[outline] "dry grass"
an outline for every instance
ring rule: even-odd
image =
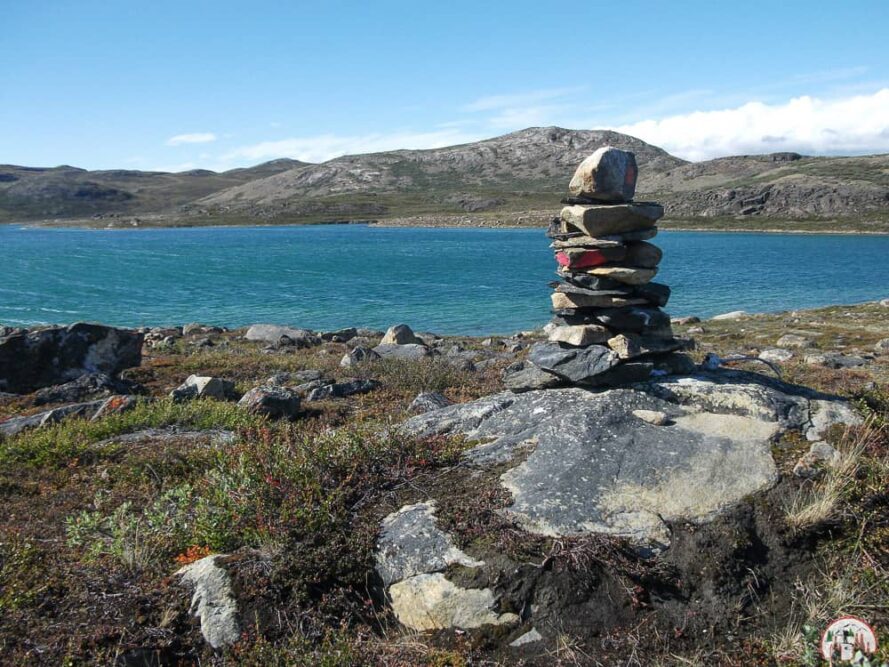
[[[870,418],[863,426],[847,428],[836,447],[840,457],[827,467],[824,476],[810,487],[802,489],[785,507],[785,520],[790,527],[796,531],[803,531],[835,518],[841,510],[843,499],[848,491],[855,483],[863,455],[872,448],[875,443],[886,437],[886,427],[878,425],[874,418]],[[885,459],[878,458],[873,460],[882,471],[884,479],[887,463]]]
[[[878,584],[864,584],[846,572],[842,573],[833,570],[829,572],[821,571],[807,582],[797,581],[792,610],[787,624],[772,636],[773,654],[777,662],[798,665],[820,664],[817,658],[817,642],[823,629],[833,620],[847,614],[859,615],[875,608],[873,602],[881,597]]]

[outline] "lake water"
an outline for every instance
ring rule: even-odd
[[[414,328],[448,334],[507,333],[540,326],[548,320],[549,288],[556,267],[543,230],[380,228],[357,225],[174,229],[111,231],[25,228],[0,224],[0,323],[11,325],[94,321],[125,326],[179,324],[195,321],[230,326],[264,322],[282,323],[321,330],[350,326],[384,327],[404,321]],[[674,315],[710,316],[732,310],[762,312],[852,303],[889,297],[889,237],[663,232],[654,240],[665,252],[657,281],[671,285],[674,295],[665,310]]]

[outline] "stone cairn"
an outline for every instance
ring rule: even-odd
[[[633,201],[638,170],[633,153],[603,146],[580,164],[569,185],[569,195],[559,217],[553,220],[547,233],[552,240],[560,281],[551,282],[554,318],[547,328],[549,341],[532,345],[524,372],[507,384],[516,389],[572,384],[588,386],[612,386],[646,380],[653,376],[691,370],[691,359],[675,351],[692,346],[690,341],[674,338],[669,317],[661,308],[669,301],[670,287],[653,282],[663,252],[648,241],[657,234],[656,222],[665,214],[660,204]]]

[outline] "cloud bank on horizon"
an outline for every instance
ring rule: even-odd
[[[610,129],[637,137],[684,159],[696,161],[741,154],[756,154],[789,151],[812,155],[868,154],[889,152],[889,88],[882,88],[873,93],[827,98],[801,96],[779,103],[750,102],[723,109],[677,113],[620,124],[600,123],[587,124],[585,129]],[[327,134],[266,141],[235,148],[220,156],[221,166],[265,161],[283,157],[316,163],[345,155],[404,149],[431,149],[476,141],[534,125],[564,125],[577,129],[578,123],[568,123],[556,113],[563,106],[552,102],[579,91],[576,87],[543,91],[484,97],[462,107],[465,112],[488,114],[443,124],[430,131],[401,131],[355,135]],[[172,138],[215,136],[212,133],[200,133]]]
[[[681,158],[696,161],[731,155],[791,151],[812,155],[889,153],[889,88],[884,88],[874,93],[827,100],[806,96],[794,98],[783,104],[769,104],[750,102],[735,108],[673,115],[657,120],[645,120],[612,128],[658,146]]]

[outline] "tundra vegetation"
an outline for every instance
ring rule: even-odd
[[[269,353],[236,332],[211,334],[212,346],[194,344],[205,334],[189,334],[150,351],[141,366],[123,373],[146,389],[135,409],[92,421],[74,418],[0,441],[0,650],[4,664],[468,665],[516,663],[497,640],[497,630],[416,632],[401,628],[381,599],[373,578],[373,551],[381,518],[437,489],[450,489],[437,515],[460,544],[494,541],[517,558],[570,573],[578,581],[595,580],[608,570],[633,595],[632,624],[601,636],[560,634],[539,657],[524,659],[524,664],[656,664],[817,665],[816,639],[829,620],[846,613],[867,617],[877,629],[882,649],[873,664],[889,660],[889,494],[889,356],[868,354],[889,330],[889,309],[879,303],[677,325],[677,332],[697,338],[696,361],[707,352],[757,354],[789,332],[805,338],[807,346],[779,365],[786,380],[847,397],[863,412],[864,423],[828,434],[839,458],[808,478],[792,472],[810,444],[790,435],[773,446],[782,479],[771,492],[749,501],[748,512],[770,522],[771,546],[785,555],[780,578],[749,564],[757,548],[734,513],[704,532],[713,548],[737,555],[704,576],[729,589],[738,580],[750,587],[737,608],[727,608],[718,633],[688,635],[679,625],[668,635],[652,630],[648,617],[654,585],[666,576],[619,539],[587,537],[521,539],[497,511],[508,502],[503,489],[486,478],[470,480],[457,474],[467,443],[458,438],[409,439],[395,431],[418,392],[436,391],[459,403],[502,390],[500,371],[514,359],[500,358],[476,371],[435,359],[381,360],[346,369],[338,363],[349,348],[339,342]],[[175,403],[167,394],[194,373],[230,378],[241,394],[275,374],[309,369],[340,379],[357,376],[382,383],[370,393],[303,404],[300,419],[273,421],[247,412],[234,402],[204,399]],[[217,652],[207,646],[189,609],[189,596],[174,574],[179,568],[212,553],[223,553],[242,606],[241,638],[231,647]],[[1,399],[0,418],[40,411],[29,395]],[[812,355],[829,352],[863,355],[866,364],[833,368]],[[481,340],[457,337],[444,341],[471,350],[491,350]]]

